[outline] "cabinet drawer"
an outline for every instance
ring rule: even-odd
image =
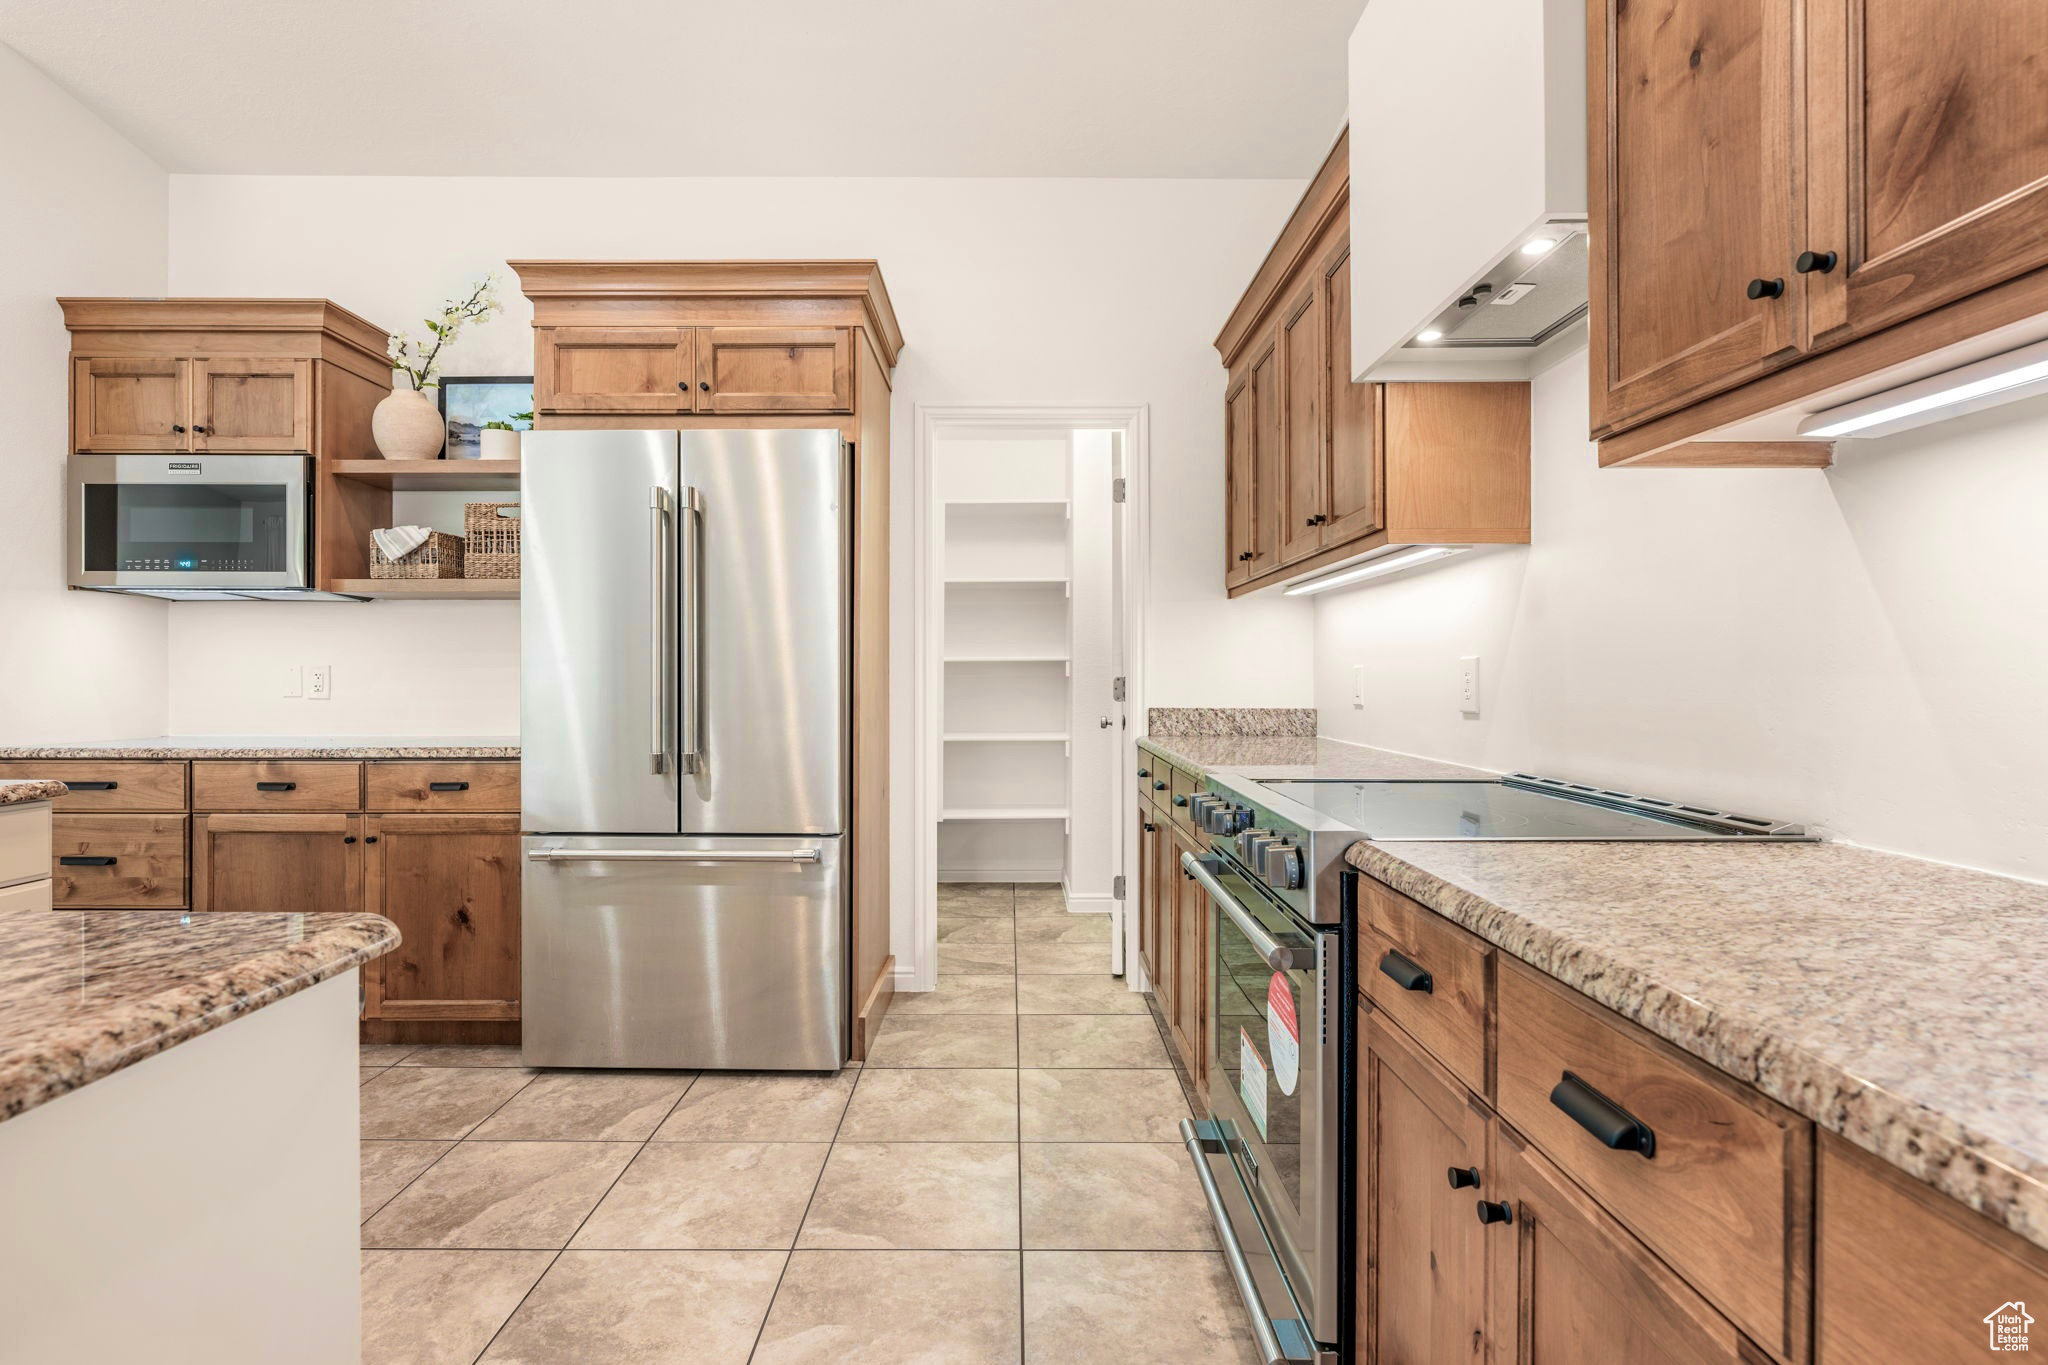
[[[1182,828],[1190,831],[1194,830],[1189,802],[1192,795],[1203,790],[1202,780],[1176,767],[1168,769],[1169,790],[1157,794],[1162,797],[1170,798],[1168,805],[1173,822]]]
[[[1487,1025],[1492,1003],[1492,949],[1488,944],[1404,896],[1369,878],[1361,879],[1361,928],[1357,969],[1364,990],[1373,1003],[1474,1092],[1488,1095]]]
[[[1811,1297],[1805,1268],[1810,1235],[1814,1132],[1807,1121],[1521,964],[1503,958],[1498,975],[1498,1111],[1747,1333],[1781,1360],[1803,1359]],[[1649,1132],[1650,1155],[1630,1147],[1629,1122]],[[1592,1129],[1603,1128],[1622,1145],[1613,1147]]]
[[[0,915],[23,912],[47,912],[52,909],[51,882],[47,879],[0,888]]]
[[[1163,762],[1145,755],[1139,764],[1136,786],[1141,805],[1159,806],[1167,803],[1170,788],[1169,769]]]
[[[42,778],[63,781],[72,788],[66,796],[56,799],[56,809],[70,811],[183,812],[186,808],[186,764],[180,760],[0,760],[0,779]]]
[[[179,815],[112,815],[61,813],[53,817],[53,901],[60,908],[170,909],[183,907],[187,901],[186,817]]]
[[[460,812],[517,812],[520,806],[519,765],[508,761],[409,761],[368,764],[365,770],[365,809],[376,812],[435,811]]]
[[[53,824],[51,808],[46,802],[0,807],[0,887],[44,878],[49,874]]]
[[[196,761],[192,769],[193,809],[201,812],[284,810],[355,811],[362,808],[362,764],[351,762],[293,761]]]

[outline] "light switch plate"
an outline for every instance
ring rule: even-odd
[[[1354,709],[1363,709],[1365,697],[1365,664],[1355,664],[1352,670],[1352,691],[1351,702]]]
[[[1480,712],[1480,689],[1479,674],[1480,658],[1476,656],[1466,656],[1458,659],[1458,683],[1460,712],[1468,716],[1477,716]]]
[[[307,700],[327,700],[331,698],[331,665],[312,665],[307,667]]]
[[[281,696],[285,698],[298,698],[303,695],[302,668],[298,665],[288,665],[283,667]]]

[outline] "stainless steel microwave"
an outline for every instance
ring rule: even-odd
[[[296,455],[216,455],[194,454],[72,454],[68,472],[68,581],[73,587],[168,596],[307,596],[312,588],[311,457]]]

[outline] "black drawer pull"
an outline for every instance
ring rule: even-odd
[[[1168,785],[1167,781],[1155,779],[1153,785],[1154,791],[1166,790]]]
[[[470,790],[470,783],[466,781],[442,781],[429,783],[429,790],[433,792],[458,792]]]
[[[1150,776],[1149,769],[1140,767],[1137,771],[1137,775],[1141,778],[1145,778]]]
[[[66,785],[69,790],[74,792],[85,791],[109,791],[116,790],[119,785],[117,781],[75,781],[67,780]]]
[[[1568,1070],[1548,1097],[1552,1103],[1610,1149],[1639,1152],[1645,1159],[1655,1158],[1655,1136],[1653,1130]]]
[[[1449,1185],[1452,1189],[1475,1188],[1480,1184],[1480,1174],[1476,1167],[1449,1167],[1448,1172]]]
[[[296,782],[286,781],[258,781],[256,785],[257,790],[269,792],[288,792],[296,789]]]
[[[1189,804],[1189,799],[1187,795],[1178,795],[1173,798],[1173,804],[1177,807],[1185,807]]]
[[[1493,1202],[1481,1200],[1477,1205],[1477,1218],[1483,1224],[1512,1223],[1512,1206],[1506,1202]]]
[[[1382,957],[1378,965],[1380,972],[1396,982],[1405,990],[1433,994],[1433,979],[1430,973],[1396,950],[1389,949]]]
[[[59,856],[58,863],[63,866],[86,867],[103,867],[115,865],[117,859],[113,856]]]
[[[1156,832],[1158,828],[1156,824],[1149,822],[1142,822],[1142,828],[1144,832]]]

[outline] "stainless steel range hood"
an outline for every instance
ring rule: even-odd
[[[1587,234],[1583,221],[1558,220],[1547,224],[1427,322],[1402,349],[1414,353],[1472,348],[1535,348],[1551,340],[1585,317],[1588,309]]]

